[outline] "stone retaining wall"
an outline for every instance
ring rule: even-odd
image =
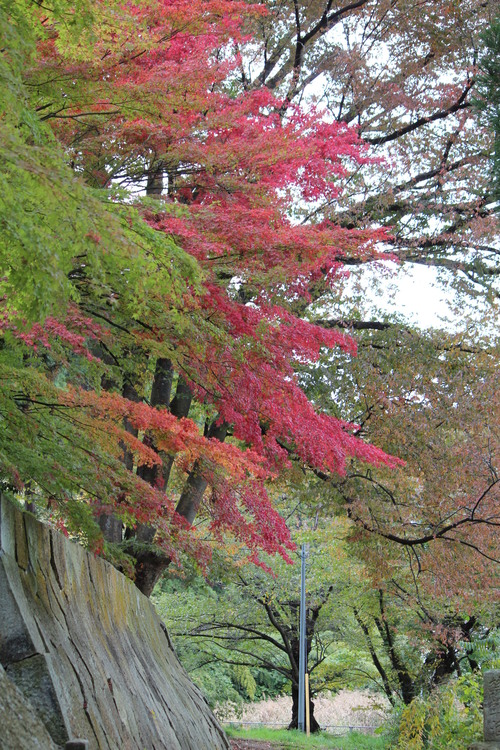
[[[0,496],[0,661],[8,677],[27,698],[57,745],[63,746],[67,740],[77,737],[89,739],[89,750],[226,750],[228,742],[198,689],[193,685],[178,661],[168,636],[150,601],[138,591],[134,584],[106,562],[93,556],[55,530],[39,522],[29,514],[20,512],[12,503]]]

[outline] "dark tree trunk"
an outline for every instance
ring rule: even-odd
[[[173,415],[179,418],[187,417],[189,412],[192,400],[192,393],[191,389],[185,380],[181,377],[179,377],[175,395],[170,405],[170,410]]]
[[[170,563],[170,559],[164,555],[156,554],[154,550],[137,551],[133,554],[136,558],[136,574],[135,581],[136,585],[146,596],[150,596],[154,587]],[[176,508],[176,512],[187,520],[189,524],[193,522],[208,484],[203,475],[201,463],[196,461],[189,475]],[[226,436],[228,427],[225,423],[217,426],[214,421],[207,432],[207,437],[216,439],[223,442]]]
[[[171,402],[169,409],[172,415],[180,419],[188,416],[190,410],[192,399],[192,392],[186,381],[181,377],[179,377],[174,398]],[[166,490],[175,459],[175,455],[164,455],[162,458],[163,462],[161,470],[163,485]]]
[[[122,394],[124,398],[136,403],[140,400],[136,390],[131,383],[125,382],[122,389]],[[129,471],[133,471],[134,462],[133,455],[122,442],[123,453],[123,461],[126,467]],[[124,419],[124,424],[125,430],[136,438],[139,432],[134,428],[128,419]]]
[[[405,705],[409,705],[416,696],[416,685],[415,681],[405,668],[403,666],[400,660],[398,658],[397,676],[402,698]]]
[[[201,461],[197,460],[195,463],[186,483],[176,508],[176,512],[187,520],[190,525],[194,520],[208,483],[203,476]],[[207,437],[224,442],[227,434],[228,425],[224,423],[217,425],[213,422],[207,432]]]
[[[169,359],[159,358],[156,363],[150,400],[151,406],[156,407],[161,406],[169,408],[171,390],[173,378],[173,369],[172,364]],[[160,479],[163,480],[163,488],[167,487],[163,477],[162,467],[144,465],[137,468],[137,473],[143,480],[154,486],[158,485]],[[150,436],[146,435],[144,439],[145,444],[156,450],[156,446]]]
[[[287,729],[298,729],[298,688],[300,653],[300,636],[298,627],[293,627],[288,637],[289,652],[288,655],[291,666],[292,696],[292,717]],[[327,600],[332,588],[330,588],[323,601],[315,607],[306,607],[306,672],[310,664],[309,659],[312,647],[316,624],[319,613],[323,605]],[[300,608],[300,602],[297,600],[290,600],[288,604],[291,614],[291,622],[298,624]],[[321,728],[314,715],[314,703],[310,698],[309,702],[310,722],[310,729],[311,733],[319,732]]]
[[[122,521],[114,514],[100,514],[98,517],[98,523],[105,540],[112,543],[121,543],[123,526]]]
[[[457,654],[457,650],[453,644],[444,642],[425,657],[425,665],[431,669],[431,674],[429,682],[430,689],[437,686],[454,674],[460,676],[461,672],[461,668],[460,661]],[[458,629],[461,631],[461,641],[471,642],[471,634],[477,623],[476,617],[472,616],[466,622],[462,621],[457,618],[446,618],[443,625],[449,628]],[[467,658],[472,669],[478,669],[478,664],[473,659]]]
[[[385,604],[383,591],[379,589],[379,602],[381,618],[374,617],[374,621],[387,651],[392,666],[396,674],[402,699],[405,705],[409,705],[416,696],[417,692],[417,687],[415,681],[407,669],[396,649],[393,636],[385,614]]]
[[[437,686],[455,673],[460,674],[460,666],[457,660],[456,652],[453,646],[449,645],[443,645],[441,649],[436,649],[426,656],[425,663],[432,671],[430,682],[431,687]]]
[[[134,541],[143,544],[152,544],[157,529],[152,525],[141,523],[129,537],[130,541],[131,552],[135,558],[135,583],[141,592],[149,597],[162,574],[170,562],[168,557],[161,554],[159,550],[134,548]],[[170,360],[159,358],[156,364],[151,396],[151,405],[169,407],[172,414],[179,418],[188,416],[192,398],[191,390],[183,378],[179,377],[175,396],[170,404],[170,398],[174,371]],[[148,467],[144,466],[137,472],[143,479],[153,485],[157,484],[159,478],[158,467]],[[175,456],[164,456],[161,471],[161,477],[166,491]]]
[[[114,514],[101,514],[98,518],[98,523],[104,537],[108,542],[115,543],[121,543],[123,538],[123,522]],[[139,401],[137,393],[133,385],[126,381],[123,386],[122,395],[131,401]],[[123,463],[129,471],[132,471],[134,462],[132,455],[123,442],[121,446],[123,450]],[[127,432],[137,437],[138,432],[127,419],[124,419],[124,426]]]
[[[152,406],[162,405],[168,407],[170,403],[171,392],[174,372],[172,364],[170,360],[166,358],[158,358],[156,365],[151,394],[150,402]]]
[[[170,563],[171,559],[152,548],[135,552],[136,563],[135,566],[135,585],[145,596],[150,597],[155,586],[159,579]]]
[[[364,635],[373,663],[377,670],[382,680],[384,691],[392,706],[395,702],[392,687],[388,676],[379,658],[370,635],[369,629],[363,620],[355,607],[353,607],[353,613]]]
[[[161,196],[164,185],[164,166],[163,161],[160,160],[153,163],[148,170],[147,175],[146,193],[148,196],[157,197]]]
[[[288,725],[288,729],[298,729],[298,686],[296,683],[292,683],[292,718],[290,724]],[[310,718],[310,729],[311,733],[319,732],[321,728],[314,715],[314,703],[310,698],[309,702]]]

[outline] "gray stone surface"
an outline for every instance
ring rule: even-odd
[[[59,746],[75,738],[88,739],[90,750],[220,750],[228,749],[228,742],[202,696],[180,665],[164,628],[149,600],[127,579],[106,562],[95,558],[80,546],[27,514],[23,514],[4,498],[0,497],[0,659],[9,677],[26,696]],[[7,750],[31,747],[13,744]]]
[[[0,750],[58,750],[44,725],[37,715],[33,707],[26,700],[21,692],[10,680],[0,664]]]
[[[500,670],[489,670],[484,673],[484,698],[483,702],[484,708],[484,738],[485,742],[496,742],[500,745]]]
[[[58,697],[55,690],[50,671],[46,662],[45,655],[37,654],[26,659],[6,664],[6,673],[10,680],[21,690],[22,694],[28,698],[37,715],[48,729],[53,740],[59,745],[64,744],[67,738],[67,730],[62,715]]]
[[[500,670],[490,670],[485,672],[483,677],[484,693],[483,703],[484,719],[484,742],[477,742],[470,746],[469,750],[500,750]]]

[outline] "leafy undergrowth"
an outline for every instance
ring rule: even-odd
[[[271,743],[275,750],[385,750],[386,745],[383,737],[363,734],[356,732],[352,732],[345,736],[341,737],[326,733],[320,733],[307,737],[304,733],[292,730],[278,730],[266,728],[259,728],[245,730],[231,727],[226,729],[226,733],[231,739],[251,740],[255,742]]]

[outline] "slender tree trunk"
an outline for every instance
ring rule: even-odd
[[[353,608],[353,612],[356,620],[364,635],[373,663],[377,670],[382,680],[384,691],[391,705],[394,705],[394,697],[391,685],[387,674],[377,654],[371,638],[368,628],[361,618],[356,608]]]
[[[170,398],[174,372],[171,361],[165,358],[159,358],[156,363],[150,400],[150,404],[155,407],[162,406],[169,408]],[[162,486],[164,493],[167,486],[172,464],[169,465],[167,475],[165,471],[165,464],[160,467],[157,465],[149,466],[145,465],[138,467],[137,474],[145,481],[154,486]],[[152,543],[156,531],[155,527],[149,524],[139,524],[135,530],[134,537],[136,541],[143,543]],[[156,447],[150,436],[146,435],[143,442],[156,451]]]
[[[396,649],[393,636],[386,618],[383,591],[379,589],[379,602],[381,618],[374,618],[375,623],[387,651],[392,666],[396,674],[402,698],[405,705],[409,705],[415,697],[417,689],[414,679],[407,669]]]
[[[201,460],[197,460],[194,465],[186,483],[176,508],[176,512],[187,520],[189,524],[193,523],[204,493],[208,483],[203,476],[203,468]],[[228,425],[224,423],[217,425],[213,422],[207,433],[207,437],[224,442],[227,434]]]
[[[173,367],[168,359],[159,359],[156,365],[151,397],[151,403],[155,406],[165,405],[170,408],[170,412],[179,419],[188,416],[192,399],[192,392],[184,379],[179,376],[175,396],[169,405],[173,376]],[[137,548],[132,550],[135,558],[135,583],[141,592],[149,597],[161,575],[170,563],[170,559],[158,550],[152,549]],[[140,524],[130,536],[132,549],[134,541],[144,544],[152,544],[156,531],[154,526],[147,524]],[[163,456],[163,463],[161,470],[164,492],[167,487],[175,456]],[[145,480],[153,484],[158,480],[158,474],[144,471],[142,475]]]
[[[292,717],[287,729],[298,729],[298,694],[300,651],[299,628],[294,627],[288,639],[289,650],[288,655],[291,666],[292,696]],[[311,650],[315,627],[317,618],[322,604],[315,608],[310,607],[306,609],[306,663],[308,663]],[[310,729],[311,733],[319,732],[321,728],[314,715],[314,703],[310,698],[309,702],[310,720]],[[291,621],[298,624],[300,604],[297,600],[289,602],[290,610],[292,614]]]

